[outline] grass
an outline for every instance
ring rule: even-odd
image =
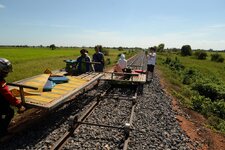
[[[159,53],[158,57],[160,58],[157,60],[161,61],[159,63],[160,67],[163,67],[163,65],[161,65],[162,61],[167,57],[172,57],[170,58],[175,59],[176,56],[180,61],[182,65],[183,64],[186,68],[191,68],[196,69],[206,76],[216,76],[214,77],[221,79],[224,83],[225,81],[225,62],[221,63],[211,61],[210,58],[210,54],[213,52],[209,52],[211,53],[208,53],[208,56],[206,60],[199,60],[193,57],[194,56],[183,57],[174,53],[161,54]],[[160,68],[164,70],[165,73],[166,69],[164,65],[164,68]],[[223,56],[225,59],[225,53],[221,53]],[[173,76],[175,75],[170,75]],[[167,73],[168,75],[168,72]]]
[[[9,60],[10,60],[13,65],[13,72],[9,74],[9,76],[5,79],[9,82],[17,81],[22,79],[36,75],[43,73],[45,69],[55,70],[64,68],[66,63],[62,60],[71,59],[76,59],[79,55],[80,57],[80,52],[81,48],[58,48],[54,50],[52,50],[48,48],[31,48],[5,47],[0,47],[0,56]],[[105,56],[105,59],[110,58],[111,62],[111,66],[116,62],[118,58],[118,54],[123,53],[127,53],[127,51],[120,51],[113,49],[109,49],[109,56]],[[95,53],[94,49],[88,48],[86,49],[89,51],[89,55],[92,59],[92,55]],[[130,53],[126,56],[132,55],[134,54]]]
[[[200,97],[198,97],[200,95],[197,91],[192,89],[192,87],[196,82],[201,81],[206,81],[202,84],[210,85],[210,90],[205,92],[209,93],[214,86],[213,85],[218,83],[218,81],[223,84],[216,85],[221,87],[217,89],[223,89],[225,84],[225,62],[221,63],[211,61],[211,56],[212,52],[208,52],[208,56],[206,60],[199,60],[193,56],[182,57],[176,53],[163,52],[157,54],[157,67],[159,71],[160,76],[163,77],[167,90],[184,106],[195,110],[202,113],[205,117],[210,119],[210,115],[217,119],[218,121],[211,125],[217,130],[225,134],[225,119],[224,121],[225,104],[224,99],[219,102],[219,99],[215,101],[208,102],[205,98],[202,102]],[[191,70],[197,70],[197,76],[193,75],[195,78],[194,82],[190,82],[190,84],[183,84],[183,80],[186,74],[185,75],[186,70]],[[166,58],[171,58],[172,62],[168,65],[164,64]],[[176,63],[185,67],[184,71],[176,67]],[[200,104],[200,109],[196,108],[196,104]],[[225,53],[220,53],[225,59]],[[191,75],[189,75],[188,79],[191,79]],[[179,61],[175,61],[176,57]],[[198,78],[198,75],[200,75],[200,78]],[[194,100],[193,97],[196,97]]]

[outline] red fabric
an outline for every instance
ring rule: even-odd
[[[143,70],[133,70],[137,73],[145,73],[145,71]]]
[[[16,106],[17,105],[21,103],[21,101],[17,99],[17,98],[13,96],[8,87],[6,84],[5,80],[1,80],[0,83],[0,93],[5,99],[6,100],[10,103],[10,105]]]

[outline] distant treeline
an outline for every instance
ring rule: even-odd
[[[48,46],[40,45],[36,46],[22,45],[0,45],[0,47],[18,47],[27,48],[25,47],[30,48],[51,48],[52,46],[56,47],[53,49],[60,48],[89,48],[93,49],[95,47],[93,46],[80,46],[82,47],[76,46],[57,46],[54,44],[52,44]],[[165,51],[176,52],[181,51],[182,48],[164,48],[165,45],[163,43],[161,44],[157,45],[159,46],[154,46],[157,50],[158,51]],[[105,47],[103,48],[110,49],[118,49],[127,50],[125,49],[129,50],[131,49],[140,50],[144,50],[144,48],[138,47],[124,47],[121,46],[117,47]],[[225,48],[224,50],[219,50],[207,49],[209,50],[203,49],[191,49],[194,51],[200,51],[217,52],[225,52]]]
[[[50,48],[51,46],[52,45],[53,45],[57,48],[94,48],[94,46],[90,47],[92,46],[87,47],[89,46],[85,47],[87,46],[78,47],[80,46],[56,46],[53,44],[52,44],[48,46],[41,45],[37,46],[22,45],[0,45],[0,47],[20,47],[27,48],[25,47],[30,48]],[[141,50],[144,48],[136,47],[124,47],[118,46],[120,47],[105,47],[103,48],[112,49],[122,49],[126,50],[124,49],[130,49]]]
[[[202,51],[215,52],[225,52],[225,50],[215,50],[211,49],[207,50],[203,49],[191,49],[194,51]],[[176,52],[181,51],[181,48],[167,48],[163,50],[168,51]]]

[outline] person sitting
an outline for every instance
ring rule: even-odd
[[[98,64],[94,64],[94,68],[95,72],[103,72],[104,64],[104,55],[101,51],[102,47],[100,44],[99,46],[95,46],[95,50],[96,52],[93,56],[93,60],[91,61],[96,62],[100,63]]]
[[[80,74],[81,74],[92,71],[91,66],[91,60],[87,53],[87,50],[86,49],[82,49],[81,51],[80,49],[80,54],[82,55],[77,58],[77,62],[75,66],[75,69],[77,66],[77,73]]]
[[[127,59],[126,61],[125,56],[126,55],[122,54],[121,53],[120,58],[114,68],[114,72],[124,72],[125,70],[126,67],[127,69]]]
[[[8,60],[4,58],[0,58],[0,137],[2,137],[6,135],[8,131],[7,130],[10,123],[14,115],[14,109],[11,108],[11,106],[16,106],[18,109],[18,113],[24,112],[25,111],[25,107],[22,104],[21,100],[20,100],[13,96],[8,87],[4,78],[7,77],[9,72],[12,72],[12,66],[9,60]]]

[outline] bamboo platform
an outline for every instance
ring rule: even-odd
[[[122,73],[116,72],[105,72],[103,76],[101,77],[101,81],[102,80],[115,83],[122,84],[144,84],[146,81],[146,74],[142,73],[124,73],[120,72]],[[126,78],[126,76],[129,76],[129,78]]]
[[[36,87],[38,88],[37,90],[29,89],[24,89],[24,98],[25,104],[30,106],[33,107],[39,107],[48,109],[52,109],[67,101],[70,98],[79,92],[80,92],[90,85],[99,80],[103,75],[102,73],[97,73],[91,72],[93,73],[88,73],[77,76],[66,76],[69,80],[65,83],[56,84],[51,91],[45,92],[43,92],[43,84],[46,83],[46,79],[50,76],[47,74],[43,74],[33,77],[19,81],[18,81],[14,83],[19,84]],[[59,72],[54,75],[62,75],[66,72]],[[11,87],[10,85],[10,89],[15,89],[19,90],[18,87]],[[20,98],[19,96],[18,99]]]

